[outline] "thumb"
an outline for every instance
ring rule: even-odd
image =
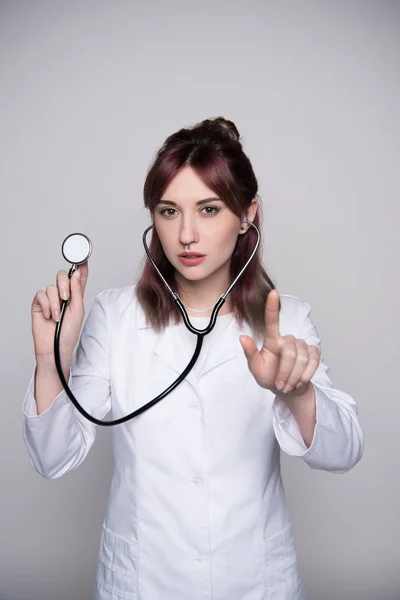
[[[239,337],[240,342],[245,354],[247,360],[250,364],[259,353],[259,351],[255,343],[252,338],[246,335],[243,335]]]

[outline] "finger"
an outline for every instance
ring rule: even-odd
[[[81,309],[83,304],[83,290],[81,284],[81,271],[79,267],[73,274],[70,280],[71,295],[70,298],[69,306],[72,311],[77,311]]]
[[[59,292],[60,297],[64,300],[68,299],[70,295],[70,283],[68,275],[68,272],[65,270],[62,270],[58,271],[56,279],[57,279],[57,285]]]
[[[239,339],[245,354],[248,363],[248,367],[252,373],[254,369],[257,369],[257,365],[261,359],[261,355],[258,349],[256,344],[252,338],[246,335],[240,335]]]
[[[271,290],[267,297],[265,315],[265,324],[264,345],[270,349],[276,344],[279,337],[279,294],[277,290]]]
[[[285,336],[283,339],[283,343],[281,347],[280,356],[280,360],[277,375],[275,381],[275,385],[278,390],[282,390],[286,385],[297,359],[297,352],[296,339],[292,336]]]
[[[252,359],[259,352],[257,347],[253,339],[249,336],[245,335],[241,335],[239,338],[241,344],[247,359]]]
[[[42,313],[46,319],[50,319],[51,315],[50,303],[46,293],[44,290],[41,290],[36,293],[32,303],[32,313]]]
[[[54,321],[58,322],[60,319],[60,298],[57,286],[55,285],[51,285],[47,287],[46,292],[50,305],[51,315]]]
[[[320,362],[320,358],[321,358],[319,349],[313,345],[308,345],[308,351],[309,359],[308,364],[306,369],[301,377],[301,383],[305,383],[309,382],[315,373],[319,366]]]
[[[297,354],[296,361],[292,370],[287,380],[286,385],[283,389],[283,393],[288,393],[298,386],[298,384],[302,384],[302,378],[304,378],[304,374],[308,366],[309,360],[309,356],[308,347],[304,340],[296,340]]]
[[[80,277],[80,284],[82,289],[82,293],[83,295],[87,284],[89,270],[88,261],[86,261],[86,262],[80,265],[79,266],[79,270],[81,274]]]

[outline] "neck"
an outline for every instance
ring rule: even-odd
[[[214,306],[222,294],[228,289],[229,285],[228,276],[222,277],[216,273],[204,280],[196,281],[192,281],[182,278],[177,271],[175,275],[178,288],[178,293],[183,303],[190,308],[186,308],[188,315],[206,317],[211,316]],[[230,313],[231,309],[230,303],[228,295],[226,300],[219,312],[218,316]],[[203,312],[194,312],[199,310]]]

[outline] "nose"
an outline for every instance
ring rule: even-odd
[[[181,222],[180,233],[179,232],[180,243],[184,246],[188,246],[193,243],[198,243],[198,234],[197,229],[195,225],[195,220],[190,218],[190,216],[182,218]]]

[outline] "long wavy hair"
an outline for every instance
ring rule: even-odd
[[[245,216],[253,198],[258,198],[258,183],[249,159],[242,149],[239,132],[234,123],[221,117],[207,119],[189,128],[183,128],[168,137],[157,153],[148,171],[143,190],[145,207],[149,209],[153,220],[155,208],[168,185],[183,167],[190,166],[204,183],[219,196],[234,214],[241,218]],[[260,242],[257,252],[249,265],[229,295],[233,312],[241,327],[245,321],[256,337],[263,336],[265,325],[265,305],[268,294],[275,286],[261,263],[262,247]],[[136,296],[145,313],[147,322],[156,331],[161,331],[170,324],[178,324],[182,317],[171,295],[167,293],[164,285],[146,256],[141,267],[141,273],[136,283]],[[231,281],[235,278],[251,255],[257,240],[257,232],[250,225],[246,233],[238,236],[237,242],[231,257],[230,268]],[[155,228],[153,228],[149,249],[155,262],[173,291],[179,293],[175,279],[175,269],[166,257]],[[261,233],[261,209],[259,201],[254,221]]]

